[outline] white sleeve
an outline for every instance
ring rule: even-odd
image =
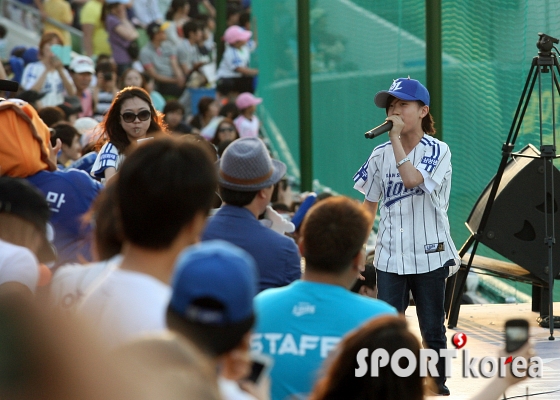
[[[366,200],[373,202],[378,202],[381,196],[381,188],[379,176],[380,171],[375,159],[379,158],[375,156],[375,149],[367,160],[353,177],[354,183],[354,188],[365,195]]]
[[[119,154],[116,148],[112,143],[109,142],[104,144],[97,156],[97,157],[92,167],[91,176],[98,178],[103,178],[105,169],[112,167],[117,169],[118,163]]]
[[[29,63],[24,69],[22,76],[21,85],[25,90],[29,90],[35,84],[45,68],[41,69],[37,63]]]
[[[449,148],[444,142],[437,142],[432,146],[427,146],[425,154],[422,159],[417,168],[424,178],[424,182],[420,186],[428,194],[441,185],[451,169],[451,153]]]
[[[31,251],[24,247],[16,246],[20,248],[10,251],[9,257],[0,259],[0,285],[9,282],[17,282],[26,286],[34,293],[38,284],[39,276],[39,264],[37,259]]]

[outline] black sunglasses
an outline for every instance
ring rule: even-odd
[[[127,123],[131,123],[135,121],[138,116],[139,121],[147,121],[151,116],[151,112],[148,110],[143,110],[136,114],[132,112],[126,112],[122,114],[121,115],[123,119],[123,121]]]
[[[219,129],[219,132],[233,132],[234,130],[234,128],[232,127],[223,127]]]

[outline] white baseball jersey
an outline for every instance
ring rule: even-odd
[[[401,275],[427,273],[442,267],[449,259],[455,259],[456,266],[450,267],[450,275],[458,270],[459,257],[451,236],[447,213],[451,184],[451,155],[449,147],[442,142],[425,134],[421,140],[408,156],[413,164],[424,177],[424,182],[416,188],[406,189],[398,172],[391,142],[387,142],[375,148],[368,160],[354,176],[355,188],[364,194],[366,199],[371,202],[379,202],[380,217],[375,256],[375,267],[383,271]]]
[[[223,54],[222,59],[219,65],[217,73],[217,78],[235,78],[244,76],[241,73],[236,71],[236,68],[241,67],[248,67],[250,62],[250,57],[251,57],[249,48],[245,45],[238,49],[228,45],[226,45],[226,48]]]

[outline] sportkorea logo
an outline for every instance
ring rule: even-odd
[[[453,335],[452,342],[456,349],[440,349],[439,353],[431,349],[420,349],[418,361],[412,351],[405,348],[399,349],[391,355],[384,348],[379,348],[370,353],[369,349],[365,348],[359,350],[356,356],[356,362],[358,366],[355,370],[355,377],[364,377],[368,372],[371,377],[378,377],[380,368],[389,366],[398,377],[409,377],[419,366],[419,374],[423,377],[431,376],[438,378],[439,374],[436,367],[437,361],[442,357],[445,361],[445,377],[452,377],[451,359],[457,358],[458,352],[467,344],[467,337],[464,333],[460,332]],[[510,368],[513,376],[520,378],[526,374],[532,378],[541,378],[543,374],[543,360],[539,357],[532,357],[528,359],[521,357],[485,357],[481,359],[470,356],[469,350],[462,349],[462,378],[490,378],[497,375],[502,378],[506,376],[506,369]],[[400,361],[403,358],[407,359],[407,367],[402,367]]]

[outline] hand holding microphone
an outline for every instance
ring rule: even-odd
[[[391,130],[393,126],[393,122],[391,121],[385,121],[384,123],[370,130],[365,133],[365,138],[370,139],[372,139],[382,134]]]

